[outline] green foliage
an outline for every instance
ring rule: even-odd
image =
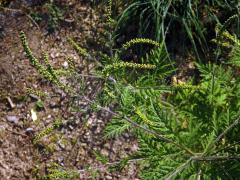
[[[75,49],[79,56],[82,56],[87,57],[88,55],[87,50],[79,46],[72,38],[68,38],[68,41],[73,48]]]
[[[73,179],[78,179],[79,177],[79,173],[76,171],[66,169],[55,163],[51,163],[49,168],[47,169],[48,171],[48,175],[45,176],[40,179],[46,179],[53,180],[60,179],[64,180]]]
[[[29,47],[28,43],[25,36],[24,32],[21,31],[20,34],[20,38],[22,42],[23,47],[27,57],[32,65],[39,73],[40,74],[47,79],[52,82],[60,86],[63,86],[58,79],[55,74],[53,70],[53,69],[49,63],[48,57],[45,53],[44,58],[45,62],[47,66],[47,68],[41,64],[40,64],[38,59],[34,56],[30,48]]]
[[[25,33],[21,31],[20,33],[20,37],[24,51],[31,64],[38,72],[41,75],[46,79],[54,84],[68,92],[72,91],[71,90],[69,87],[64,84],[59,80],[62,75],[66,76],[70,75],[73,71],[73,63],[71,60],[67,60],[72,64],[70,64],[71,66],[69,70],[63,70],[61,69],[55,70],[51,64],[50,64],[48,55],[46,54],[48,53],[43,53],[43,59],[45,64],[43,66],[39,61],[33,54],[28,44]]]
[[[232,52],[232,56],[229,62],[229,64],[231,64],[237,67],[240,67],[240,43],[239,46],[234,47]]]
[[[106,164],[109,160],[108,157],[104,155],[97,151],[95,151],[93,152],[96,157],[96,161],[97,159],[98,161],[104,163],[102,164]]]
[[[161,44],[157,42],[150,39],[142,38],[135,38],[137,39],[133,39],[123,45],[123,48],[126,49],[127,49],[136,44],[148,44],[156,46],[161,46]]]
[[[116,110],[119,115],[114,118],[105,129],[106,137],[111,138],[116,137],[127,131],[133,133],[137,138],[139,142],[139,149],[133,157],[142,158],[141,165],[141,177],[144,179],[195,179],[199,177],[209,179],[219,178],[220,179],[235,179],[240,175],[239,166],[240,153],[238,136],[240,131],[239,126],[240,121],[239,117],[240,113],[239,109],[240,101],[240,79],[238,73],[238,69],[240,50],[239,40],[225,31],[221,37],[227,37],[232,43],[232,49],[229,59],[219,64],[210,63],[206,64],[194,63],[200,74],[196,85],[192,80],[179,84],[170,84],[167,80],[175,70],[174,65],[169,61],[165,51],[159,47],[155,48],[144,58],[144,62],[150,63],[156,67],[145,72],[134,69],[127,73],[118,68],[108,74],[115,79],[115,83],[109,82],[108,83],[114,96],[111,97],[113,102],[118,102],[118,106]]]
[[[48,31],[51,31],[49,32],[56,30],[59,25],[61,20],[63,20],[63,16],[64,14],[62,10],[56,5],[52,2],[50,3],[48,3],[45,5],[47,9],[49,18],[48,21]]]
[[[57,120],[49,127],[45,128],[35,135],[35,136],[33,140],[33,144],[37,144],[42,138],[48,135],[54,131],[56,129],[60,127],[62,123],[61,120]]]
[[[156,67],[155,65],[147,64],[140,64],[134,63],[124,62],[120,62],[118,63],[114,63],[105,67],[103,70],[103,74],[107,74],[105,75],[109,74],[109,72],[113,70],[117,70],[121,68],[127,68],[142,69],[155,69]]]
[[[40,100],[38,100],[35,104],[35,108],[38,110],[44,109],[44,102]]]
[[[107,9],[107,22],[110,24],[114,22],[114,20],[112,18],[112,0],[108,0]]]
[[[205,64],[195,63],[196,68],[199,73],[200,77],[193,76],[188,81],[177,84],[169,80],[176,71],[175,64],[170,60],[165,43],[165,36],[167,31],[166,22],[173,20],[181,23],[197,54],[196,40],[204,50],[206,42],[203,25],[200,20],[202,18],[196,8],[201,5],[200,1],[144,1],[136,0],[125,10],[118,23],[122,23],[131,14],[140,14],[140,31],[143,32],[151,26],[151,19],[153,18],[155,41],[143,38],[134,39],[128,42],[120,49],[114,50],[111,43],[109,56],[105,55],[103,58],[99,76],[103,82],[103,88],[98,102],[88,101],[98,110],[104,110],[115,116],[105,129],[105,138],[115,138],[126,132],[133,133],[138,140],[139,150],[121,164],[126,165],[128,160],[140,159],[140,175],[144,179],[237,179],[240,174],[240,165],[239,130],[240,80],[238,71],[240,49],[239,40],[226,31],[226,26],[232,19],[221,26],[215,42],[223,44],[227,38],[227,46],[232,50],[229,58],[222,62]],[[22,32],[20,36],[25,51],[32,65],[47,79],[58,85],[58,75],[65,73],[61,70],[54,70],[49,63],[48,56],[44,55],[44,67],[35,57],[28,46],[25,36]],[[119,57],[135,44],[154,45],[153,49],[137,62],[128,60],[124,61]],[[38,133],[34,139],[34,145],[60,125],[55,124]],[[57,168],[51,169],[49,178],[69,178],[69,174],[64,170]],[[89,57],[89,53],[70,38],[70,43],[80,56]],[[108,159],[95,151],[96,158],[103,163],[107,164]],[[111,16],[112,1],[108,1],[108,21],[112,21]],[[101,104],[114,105],[116,113],[100,105]],[[220,7],[219,1],[207,1],[208,5]],[[75,69],[73,63],[71,69]]]
[[[51,33],[58,29],[58,28],[60,25],[61,21],[65,20],[64,19],[64,15],[65,11],[63,7],[59,7],[56,3],[56,1],[49,1],[51,2],[44,3],[44,5],[40,8],[42,9],[29,9],[29,11],[31,11],[30,15],[33,20],[38,23],[40,23],[46,21],[46,24],[48,32]]]
[[[131,124],[129,123],[124,122],[121,118],[116,118],[112,119],[108,126],[105,129],[105,138],[113,138],[117,137],[121,135],[125,132],[126,132],[130,131],[131,127]]]
[[[41,97],[45,97],[47,94],[44,92],[39,90],[35,90],[31,88],[27,88],[27,93],[30,94],[37,95],[35,96]]]
[[[43,18],[41,14],[42,13],[35,12],[31,12],[30,15],[35,22],[40,23],[43,19]]]

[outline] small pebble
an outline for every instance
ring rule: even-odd
[[[58,144],[61,149],[65,149],[65,145],[60,141],[59,140]]]
[[[37,96],[33,94],[29,94],[30,97],[34,99],[38,100],[41,99]]]
[[[33,132],[33,128],[28,128],[27,127],[26,132]]]
[[[50,106],[49,104],[50,108],[56,108],[57,107],[57,103],[55,102],[50,102]]]
[[[70,125],[69,126],[69,127],[72,131],[74,128],[74,127]]]
[[[114,179],[109,175],[108,174],[105,178],[109,180]]]
[[[33,128],[27,128],[25,131],[26,134],[28,135],[32,135],[34,132]]]
[[[16,116],[8,116],[6,117],[7,121],[8,121],[12,123],[13,123],[17,124],[19,120],[20,119]]]
[[[63,64],[63,66],[64,68],[68,68],[69,66],[67,61],[66,60]]]

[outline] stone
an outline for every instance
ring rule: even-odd
[[[8,121],[12,123],[13,123],[17,124],[19,120],[19,117],[12,115],[14,116],[9,115],[6,117],[7,121]]]

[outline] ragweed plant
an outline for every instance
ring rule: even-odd
[[[233,48],[235,45],[236,43],[239,47],[240,46],[240,42],[236,35],[234,36],[230,34],[227,30],[228,26],[230,26],[232,22],[236,21],[240,18],[239,15],[236,14],[227,19],[221,26],[221,24],[217,24],[215,29],[217,37],[211,41],[213,42],[220,46],[227,48]]]
[[[53,79],[57,80],[58,78],[53,68],[49,62],[49,58],[47,53],[45,52],[43,53],[43,57],[46,67],[47,67],[46,70],[51,74]]]
[[[240,46],[240,42],[238,38],[237,37],[232,35],[227,31],[226,30],[222,32],[220,37],[212,40],[212,42],[213,42],[223,47],[229,48],[233,48],[235,45],[236,43],[239,47]]]
[[[61,88],[66,89],[67,91],[67,87],[64,84],[59,81],[59,78],[55,72],[55,71],[52,66],[51,66],[49,62],[48,56],[45,52],[44,55],[44,59],[43,57],[46,67],[40,63],[38,59],[34,56],[29,46],[24,32],[21,31],[20,33],[20,37],[22,44],[23,47],[27,57],[29,60],[31,64],[39,73],[41,75],[48,80],[52,82]]]
[[[35,135],[35,136],[33,140],[33,144],[37,144],[42,138],[48,135],[54,131],[55,129],[59,128],[62,124],[61,120],[57,120],[49,127],[45,128]]]
[[[220,63],[196,64],[200,76],[194,84],[191,80],[183,83],[177,83],[171,82],[171,78],[176,72],[175,66],[169,58],[166,48],[164,48],[164,42],[157,43],[143,39],[139,39],[128,43],[125,50],[135,44],[142,43],[154,45],[153,49],[141,59],[142,63],[123,62],[120,57],[120,52],[122,49],[115,51],[111,46],[111,53],[102,61],[101,78],[104,85],[108,87],[107,91],[107,97],[100,94],[99,99],[104,101],[110,99],[111,101],[107,103],[115,106],[116,113],[100,105],[106,102],[95,103],[97,108],[106,111],[114,116],[113,120],[109,123],[105,130],[106,137],[115,138],[126,132],[132,133],[137,138],[139,146],[138,151],[128,158],[130,160],[139,160],[140,168],[139,172],[142,179],[237,179],[240,175],[240,170],[239,155],[240,151],[239,142],[240,128],[239,130],[240,81],[237,68],[234,64]],[[164,13],[162,17],[156,16],[153,18],[167,18],[168,12],[175,11],[174,7],[168,11],[172,6],[172,1],[164,2],[150,1],[145,4],[150,4],[159,12]],[[195,12],[191,10],[191,2],[188,6],[189,12],[183,13],[183,19],[180,19],[187,31],[189,38],[193,39],[193,34],[190,34],[190,25],[195,22],[192,18]],[[44,136],[52,132],[55,127],[50,127],[42,131],[35,138],[35,143],[39,141]],[[239,58],[239,47],[238,43],[233,43],[236,50],[233,54],[232,52],[230,61],[238,62]],[[52,172],[54,178],[66,178],[66,171],[55,170],[59,168],[55,168]],[[81,56],[87,56],[87,52],[81,49],[79,45],[72,43]],[[34,66],[38,66],[30,50],[26,51]],[[163,21],[156,21],[161,23],[161,31],[165,32]],[[84,101],[93,102],[84,96]],[[178,8],[176,13],[182,13]],[[163,12],[160,8],[166,8]],[[199,28],[197,32],[202,33]],[[183,3],[175,1],[173,3]]]
[[[44,66],[40,64],[38,60],[33,54],[30,48],[29,47],[28,43],[26,39],[26,37],[24,33],[24,32],[21,31],[20,34],[20,38],[22,42],[23,47],[26,54],[26,55],[30,61],[30,62],[33,66],[34,67],[38,70],[37,71],[47,79],[50,81],[58,82],[58,81],[51,72],[48,71]]]
[[[88,55],[87,50],[79,46],[72,38],[68,38],[68,41],[73,48],[75,49],[79,56],[82,56],[87,57]]]
[[[115,22],[112,18],[112,0],[108,0],[107,9],[107,15],[106,13],[107,17],[107,21],[110,25],[111,24]]]
[[[28,88],[26,89],[28,94],[32,94],[37,96],[40,97],[44,97],[48,95],[44,92],[39,90],[35,90],[31,88]]]
[[[129,41],[122,46],[124,49],[127,49],[136,44],[147,44],[157,46],[161,46],[161,43],[159,43],[153,40],[145,38],[135,38],[137,39],[133,39]]]
[[[61,179],[65,180],[72,179],[78,179],[79,177],[79,173],[76,171],[66,169],[55,163],[51,163],[50,165],[51,166],[47,168],[48,173],[49,174],[40,179],[51,179],[49,180]]]
[[[156,67],[156,65],[148,64],[140,64],[136,63],[122,62],[117,62],[119,63],[115,63],[105,66],[102,72],[103,72],[104,75],[108,76],[109,74],[109,72],[123,68],[141,69],[147,69],[145,70],[155,69]]]
[[[230,25],[235,21],[239,21],[239,14],[236,14],[230,17],[224,22],[222,26],[221,27],[218,23],[217,33],[217,37],[221,37],[222,34],[228,27]]]
[[[174,83],[167,80],[174,72],[174,66],[167,61],[165,52],[158,47],[154,48],[146,57],[144,61],[156,66],[151,71],[143,72],[126,73],[119,74],[120,69],[117,65],[116,71],[110,71],[110,69],[114,69],[112,64],[104,67],[109,69],[109,74],[115,79],[115,83],[110,82],[114,96],[112,102],[119,102],[116,111],[118,112],[105,129],[106,137],[112,138],[117,137],[126,132],[130,132],[134,134],[138,140],[139,144],[139,150],[130,157],[133,159],[141,159],[139,162],[141,168],[140,173],[142,179],[215,179],[236,179],[240,174],[239,170],[240,166],[239,128],[240,121],[239,117],[240,113],[239,109],[240,101],[239,95],[240,89],[240,80],[238,70],[240,46],[236,37],[224,31],[221,38],[226,38],[232,43],[232,50],[226,61],[219,64],[212,63],[204,64],[195,63],[201,77],[196,82],[192,80],[194,76],[184,83]]]
[[[70,71],[72,71],[72,72],[76,71],[75,63],[74,62],[72,58],[70,57],[68,57],[67,60],[69,67]]]

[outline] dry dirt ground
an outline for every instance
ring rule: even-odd
[[[91,51],[102,27],[102,23],[99,19],[100,15],[99,7],[91,7],[89,4],[82,1],[65,1],[64,7],[66,7],[64,18],[58,28],[52,33],[48,34],[44,22],[39,24],[39,29],[25,13],[0,9],[0,179],[6,180],[33,179],[39,179],[52,173],[52,178],[55,179],[56,172],[50,170],[55,168],[59,170],[61,179],[70,174],[79,174],[74,179],[93,179],[93,175],[98,179],[138,179],[135,163],[131,163],[122,171],[114,171],[110,172],[108,169],[109,163],[105,164],[99,161],[98,153],[104,155],[113,164],[138,148],[134,139],[128,135],[117,139],[107,140],[103,139],[103,131],[104,127],[110,118],[109,114],[102,112],[92,112],[85,103],[77,99],[72,99],[60,89],[42,78],[30,64],[23,51],[19,37],[19,32],[24,31],[28,39],[31,48],[35,55],[41,59],[42,52],[48,52],[51,63],[55,68],[66,68],[67,64],[66,61],[67,57],[71,57],[75,62],[77,71],[83,75],[86,71],[85,60],[78,56],[67,41],[67,37],[72,37],[84,47]],[[81,84],[84,79],[86,86],[83,91],[88,95],[94,96],[92,92],[96,93],[102,84],[91,78],[76,79],[75,82]],[[60,127],[55,129],[47,135],[43,136],[37,143],[33,144],[34,137],[53,125],[56,119],[60,119],[62,123]],[[43,6],[29,7],[23,6],[19,1],[13,1],[7,8],[40,10]],[[33,122],[31,110],[36,108],[37,100],[41,99],[44,107],[37,111],[37,120]],[[45,93],[44,97],[36,97],[33,93],[29,93],[28,88]],[[90,66],[94,69],[94,62],[89,62]],[[98,51],[98,46],[96,42],[94,49]]]

